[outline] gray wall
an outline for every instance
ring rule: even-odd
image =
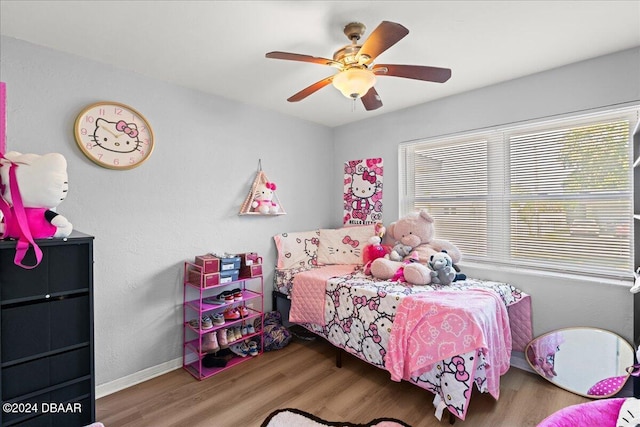
[[[398,218],[398,143],[548,117],[629,103],[640,103],[640,47],[624,51],[476,90],[370,119],[339,127],[334,130],[334,176],[341,177],[344,161],[357,158],[383,157],[385,162],[384,187],[384,222],[388,223]],[[630,341],[633,335],[632,297],[624,283],[577,280],[570,277],[543,276],[521,271],[479,268],[462,262],[461,267],[471,277],[508,281],[531,295],[533,304],[534,331],[536,335],[561,327],[576,326],[596,326],[617,332]],[[340,221],[342,201],[339,194],[333,193],[334,221]],[[333,187],[342,185],[338,180]],[[382,88],[379,95],[384,99]]]
[[[6,37],[1,37],[0,79],[7,83],[7,150],[41,154],[58,151],[67,158],[70,183],[69,196],[57,209],[73,223],[75,229],[95,236],[95,309],[96,383],[100,385],[182,357],[182,262],[202,253],[217,251],[239,252],[255,251],[263,256],[266,268],[265,287],[268,296],[272,288],[275,247],[271,236],[283,232],[332,226],[330,209],[318,209],[331,204],[331,180],[314,180],[312,192],[302,176],[323,176],[333,161],[331,129],[325,127],[168,84],[115,68]],[[137,168],[127,171],[115,171],[102,168],[89,161],[76,146],[72,131],[75,117],[85,105],[102,100],[118,101],[132,106],[147,117],[155,132],[156,146],[149,160]],[[288,215],[273,217],[237,216],[239,209],[249,191],[258,167],[259,158],[268,177],[278,185],[277,194]],[[271,298],[265,298],[269,309]]]

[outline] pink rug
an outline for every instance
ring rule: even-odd
[[[410,425],[398,420],[390,418],[379,418],[371,421],[365,424],[359,424],[341,421],[334,422],[321,419],[313,415],[297,409],[280,409],[275,411],[268,416],[261,425],[261,427],[323,427],[327,426],[338,427],[411,427]]]

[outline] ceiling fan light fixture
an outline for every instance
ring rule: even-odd
[[[376,83],[376,76],[372,71],[358,68],[351,68],[343,71],[335,75],[333,79],[333,85],[346,97],[352,99],[356,99],[365,95]]]
[[[308,86],[287,99],[288,102],[298,102],[332,83],[344,96],[354,101],[360,98],[366,110],[370,111],[382,107],[382,102],[374,86],[377,76],[392,76],[423,81],[443,83],[451,77],[451,70],[443,68],[417,65],[379,64],[373,64],[377,57],[402,39],[408,34],[409,30],[400,24],[389,21],[382,21],[361,45],[357,43],[364,33],[365,25],[355,22],[350,23],[344,28],[344,32],[351,43],[334,52],[333,59],[295,53],[275,51],[266,54],[267,58],[290,60],[317,64],[334,67],[341,71]]]

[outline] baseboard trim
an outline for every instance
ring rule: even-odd
[[[135,373],[107,383],[101,384],[96,386],[96,399],[98,399],[151,379],[169,372],[182,367],[182,356],[173,360],[148,368],[142,370]]]

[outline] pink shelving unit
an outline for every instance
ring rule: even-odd
[[[183,368],[200,381],[241,363],[263,354],[264,340],[263,336],[264,316],[263,310],[264,304],[263,276],[240,278],[211,286],[206,286],[206,276],[203,272],[203,267],[190,262],[184,262],[183,337]],[[255,341],[258,345],[258,356],[248,355],[244,357],[235,355],[224,367],[203,367],[203,358],[208,354],[203,349],[203,335],[213,332],[217,334],[219,330],[234,327],[242,327],[250,324],[254,325],[255,333],[243,335],[241,339],[227,343],[231,346],[246,341]],[[200,319],[205,315],[209,316],[216,313],[224,313],[227,309],[242,306],[246,309],[247,316],[236,320],[225,319],[225,325],[214,325],[208,329],[202,329],[201,320],[196,327],[192,326],[190,321]],[[207,302],[210,298],[214,299],[223,292],[237,289],[241,291],[242,299],[231,301],[212,303]]]

